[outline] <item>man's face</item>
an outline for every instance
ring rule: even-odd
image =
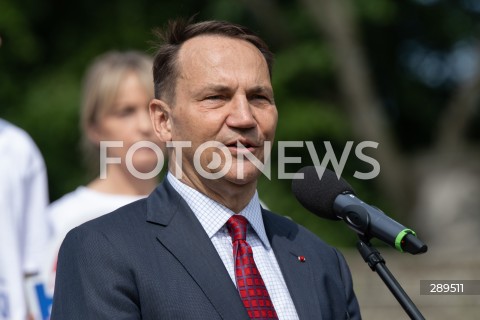
[[[193,147],[182,149],[182,174],[191,177],[200,177],[194,165],[194,154],[198,147],[209,141],[219,142],[227,146],[232,156],[232,166],[222,178],[236,184],[244,184],[255,182],[260,172],[249,160],[244,158],[240,161],[240,155],[250,152],[264,163],[264,142],[273,142],[277,120],[277,113],[267,63],[258,49],[247,41],[218,36],[207,35],[194,38],[185,42],[179,53],[179,76],[177,80],[175,102],[170,111],[171,141],[191,141]],[[218,148],[206,148],[197,162],[208,172],[217,172],[225,165],[226,159]],[[215,160],[221,160],[220,168],[215,165]],[[237,148],[238,141],[247,148]],[[243,179],[239,172],[243,170]]]

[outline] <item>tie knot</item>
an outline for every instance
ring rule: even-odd
[[[246,234],[248,222],[246,218],[240,215],[234,215],[228,219],[227,224],[227,228],[230,235],[232,239],[232,242],[239,240],[246,240]]]

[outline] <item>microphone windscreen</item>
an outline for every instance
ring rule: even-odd
[[[343,178],[338,179],[335,173],[326,168],[318,167],[320,174],[323,169],[324,171],[320,179],[315,166],[307,166],[299,170],[298,173],[304,173],[304,179],[292,179],[292,192],[300,203],[308,210],[320,217],[335,220],[339,219],[334,212],[333,208],[335,199],[339,194],[346,193],[350,193],[355,194],[353,189]]]

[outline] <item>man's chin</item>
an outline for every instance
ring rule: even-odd
[[[239,185],[245,185],[253,183],[257,183],[256,182],[259,176],[259,171],[257,170],[244,170],[243,172],[232,170],[226,174],[224,178],[226,180],[234,184]]]

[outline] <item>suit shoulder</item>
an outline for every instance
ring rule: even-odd
[[[146,206],[144,198],[126,205],[104,215],[86,222],[70,230],[66,235],[61,246],[64,252],[67,256],[72,252],[78,252],[75,254],[92,255],[100,256],[106,252],[121,252],[122,257],[127,252],[134,252],[135,248],[147,232],[145,220],[146,215],[145,210]]]
[[[115,230],[122,230],[130,228],[137,224],[145,221],[146,217],[146,199],[141,199],[122,206],[111,212],[81,224],[78,228],[83,229],[100,230],[104,232],[114,229]]]

